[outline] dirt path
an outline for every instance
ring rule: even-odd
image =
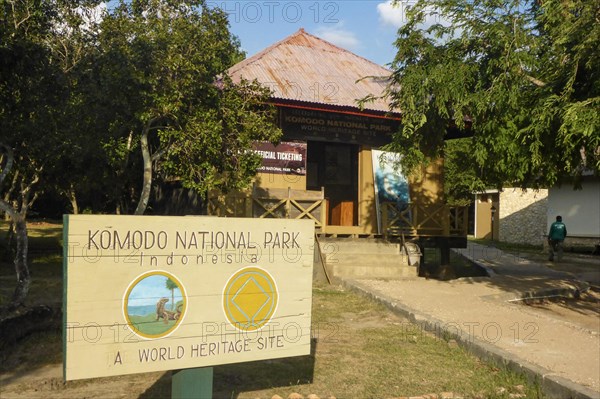
[[[170,372],[141,374],[136,375],[78,381],[63,383],[62,372],[62,364],[55,364],[46,366],[26,372],[11,373],[0,375],[0,398],[5,399],[17,398],[46,399],[83,398],[161,398],[170,397]]]
[[[475,338],[484,343],[493,345],[518,362],[522,360],[549,370],[551,374],[579,384],[595,393],[592,397],[600,396],[600,294],[591,290],[570,271],[576,262],[578,272],[584,269],[593,276],[600,271],[600,258],[576,256],[577,262],[569,261],[568,254],[558,268],[550,269],[544,263],[526,258],[523,254],[517,255],[470,243],[464,254],[492,271],[492,277],[463,278],[449,281],[420,279],[397,281],[362,280],[350,283],[391,303],[396,303],[425,319],[434,320],[448,330],[453,329],[466,339]],[[567,299],[552,296],[565,290],[581,295],[577,298]],[[524,292],[550,296],[546,298],[533,299],[526,302],[521,299]]]

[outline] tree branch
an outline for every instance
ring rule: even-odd
[[[520,72],[525,78],[525,79],[529,81],[535,85],[539,87],[545,87],[546,85],[546,83],[525,73],[523,66],[522,65],[518,67]]]
[[[0,198],[0,210],[8,214],[10,218],[14,221],[18,218],[18,214],[14,208],[8,203]]]
[[[15,16],[15,18],[13,18],[14,26],[15,30],[17,30],[21,24],[22,24],[31,18],[31,13],[29,7],[26,8],[27,13],[25,17],[21,20],[19,21],[18,22],[16,17],[17,13],[15,9],[15,1],[11,1],[10,3],[11,5],[13,16]]]
[[[144,127],[140,140],[143,159],[143,185],[138,204],[134,213],[136,215],[143,215],[148,205],[152,182],[152,155],[151,157],[148,141],[148,137],[149,131],[153,129],[152,124],[160,118],[156,117],[149,120]]]
[[[2,170],[0,173],[0,186],[1,186],[4,180],[12,168],[14,160],[14,154],[12,150],[13,149],[8,146],[0,143],[0,148],[4,153],[6,157],[6,161]]]
[[[153,162],[155,162],[161,159],[167,151],[169,149],[165,147],[157,151],[153,154],[152,153],[151,160]]]

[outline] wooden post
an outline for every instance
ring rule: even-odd
[[[245,217],[250,218],[254,217],[253,216],[253,198],[252,194],[250,194],[245,197]]]
[[[414,206],[412,217],[412,227],[414,231],[414,235],[418,235],[419,233],[419,213],[418,211],[419,205],[415,203]]]
[[[387,204],[383,201],[381,208],[382,216],[381,214],[382,222],[382,234],[384,239],[387,239],[388,219],[388,213]]]
[[[446,237],[450,236],[450,211],[448,206],[447,205],[443,205],[443,211],[442,209],[443,219],[442,217],[443,228],[442,235]]]
[[[329,211],[329,204],[328,199],[324,198],[322,204],[322,228],[321,232],[325,234],[327,233],[327,229],[329,217],[328,213]]]
[[[450,263],[450,251],[449,242],[447,237],[445,237],[440,240],[440,247],[439,245],[440,253],[440,265],[442,266],[451,264]]]
[[[462,212],[462,222],[463,220],[462,227],[462,235],[466,236],[468,235],[469,223],[469,216],[468,207],[463,207],[461,208]]]
[[[203,368],[197,368],[185,369],[173,372],[172,379],[171,399],[211,399],[213,396],[213,367],[205,367]]]
[[[327,203],[325,199],[321,199],[320,201],[319,199],[320,204],[319,207],[320,217],[321,233],[325,233],[325,227],[327,222],[326,213],[326,208]]]
[[[285,214],[286,212],[285,218],[291,218],[291,189],[292,188],[288,187],[288,191],[287,198],[285,206]]]

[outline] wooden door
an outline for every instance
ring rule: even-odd
[[[357,224],[358,204],[358,146],[349,144],[321,142],[308,142],[308,168],[307,189],[318,189],[324,186],[325,196],[328,201],[328,225],[353,226]]]

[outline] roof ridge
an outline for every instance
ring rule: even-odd
[[[307,35],[318,40],[343,52],[350,54],[367,62],[373,65],[375,65],[388,71],[391,72],[389,69],[370,60],[351,51],[347,49],[343,48],[328,41],[317,36],[304,31],[304,28],[300,28],[300,30],[296,33],[302,32]]]
[[[304,28],[300,28],[299,30],[264,49],[254,55],[239,62],[228,69],[228,73],[234,73],[238,70],[243,68],[248,65],[258,61],[274,49],[300,35],[306,35],[340,51],[361,59],[369,63],[385,70],[391,73],[391,70],[368,59],[358,55],[349,50],[343,48],[312,34],[306,32]]]
[[[389,112],[389,100],[381,97],[392,73],[389,69],[307,32],[301,27],[299,30],[250,57],[230,67],[227,72],[235,82],[244,79],[256,80],[269,86],[272,91],[271,97],[302,102],[337,105],[359,108],[356,101],[367,96],[378,96],[368,103],[363,105],[365,109]],[[324,82],[325,73],[330,81]]]
[[[260,51],[254,55],[239,62],[229,68],[227,72],[232,73],[244,67],[249,64],[253,63],[259,60],[275,48],[294,37],[302,33],[306,33],[302,27],[299,30],[292,34],[278,41],[264,49]]]

